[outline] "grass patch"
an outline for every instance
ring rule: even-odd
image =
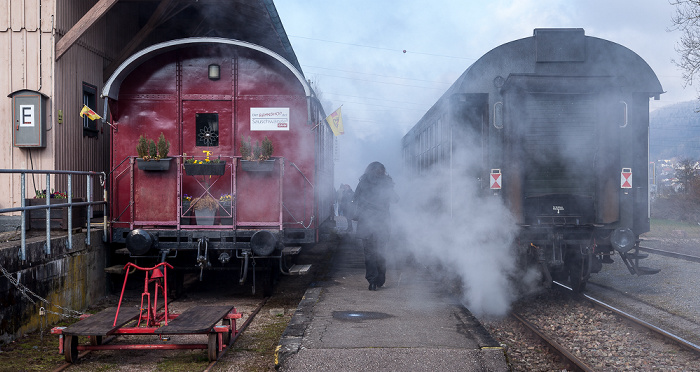
[[[50,329],[44,332],[43,339],[40,332],[34,332],[11,343],[2,346],[0,356],[0,369],[4,371],[45,371],[55,369],[63,364],[65,360],[63,355],[58,354],[58,336],[50,334]]]
[[[263,327],[258,337],[258,339],[256,351],[260,353],[274,355],[274,351],[279,342],[282,334],[286,328],[290,318],[284,317],[278,317],[276,321]]]
[[[693,223],[662,219],[657,219],[651,218],[650,232],[646,234],[647,236],[664,237],[678,235],[673,232],[676,231],[684,231],[688,238],[696,238],[700,237],[700,225]]]
[[[196,352],[188,352],[180,353],[175,356],[169,357],[163,360],[157,364],[157,371],[162,371],[183,372],[203,370],[209,363],[206,350],[196,350]]]

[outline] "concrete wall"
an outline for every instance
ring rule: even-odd
[[[93,230],[91,236],[91,246],[85,245],[86,233],[73,234],[72,249],[68,251],[68,239],[67,235],[51,239],[51,255],[45,255],[45,236],[27,240],[26,254],[27,260],[22,262],[19,258],[19,241],[0,243],[0,266],[11,278],[0,272],[0,345],[7,343],[22,335],[39,329],[41,319],[39,312],[41,307],[59,313],[63,311],[54,305],[80,311],[104,296],[106,287],[104,270],[106,257],[106,249],[102,239],[102,230]],[[11,280],[18,280],[20,284],[28,289],[27,294],[37,303],[32,303]],[[61,316],[47,313],[49,326],[59,321]],[[30,294],[29,291],[46,300],[46,304]]]

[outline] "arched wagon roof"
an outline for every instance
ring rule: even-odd
[[[460,76],[446,94],[475,92],[487,93],[494,90],[494,79],[501,77],[503,86],[507,86],[509,77],[517,75],[523,76],[534,75],[541,77],[551,76],[588,77],[608,78],[623,91],[632,92],[648,93],[650,97],[657,97],[663,92],[661,84],[653,70],[638,54],[619,44],[603,39],[586,36],[583,29],[535,29],[532,37],[516,40],[499,46],[486,53],[473,64]]]
[[[126,77],[137,67],[146,61],[156,56],[172,50],[194,45],[209,44],[232,45],[252,49],[270,56],[278,61],[292,72],[299,81],[302,86],[307,97],[311,96],[311,89],[301,72],[290,62],[278,54],[267,48],[248,42],[237,40],[209,37],[202,38],[189,38],[169,41],[153,45],[136,53],[123,62],[110,77],[105,84],[102,93],[102,97],[117,100],[121,84]]]

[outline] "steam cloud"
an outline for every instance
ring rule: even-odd
[[[469,171],[477,166],[480,155],[465,152],[455,154],[454,159],[461,159],[465,164],[454,165],[452,172],[445,169],[411,181],[394,176],[397,190],[401,198],[399,204],[393,207],[392,214],[397,240],[394,248],[405,250],[435,273],[449,273],[457,277],[462,287],[463,302],[475,316],[503,316],[509,312],[511,304],[517,296],[518,287],[523,282],[533,282],[539,279],[536,272],[517,274],[516,256],[513,243],[517,233],[516,221],[500,198],[483,195],[483,190],[479,190],[475,173]],[[518,281],[518,285],[513,282],[513,277]]]

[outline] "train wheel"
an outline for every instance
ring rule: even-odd
[[[219,353],[219,349],[218,336],[216,332],[211,332],[213,333],[209,333],[208,340],[208,355],[209,361],[216,361],[218,358]]]
[[[64,354],[66,362],[71,363],[75,363],[78,358],[78,352],[77,348],[78,344],[78,336],[70,335],[64,335]]]
[[[273,293],[275,281],[279,272],[278,269],[279,262],[269,259],[264,266],[256,273],[259,274],[260,283],[262,287],[263,297],[270,297]]]
[[[227,346],[230,344],[231,340],[232,331],[228,331],[228,332],[222,334],[222,343]],[[231,319],[226,319],[226,318],[222,320],[222,325],[229,327],[230,327],[231,323]]]
[[[585,264],[585,260],[581,259],[575,259],[570,263],[569,268],[569,273],[570,285],[573,291],[577,293],[584,291],[586,286],[587,281],[583,277],[583,268]]]
[[[261,282],[263,289],[263,297],[269,297],[271,296],[273,292],[274,282],[271,272],[271,270],[264,270],[262,271],[261,272]]]

